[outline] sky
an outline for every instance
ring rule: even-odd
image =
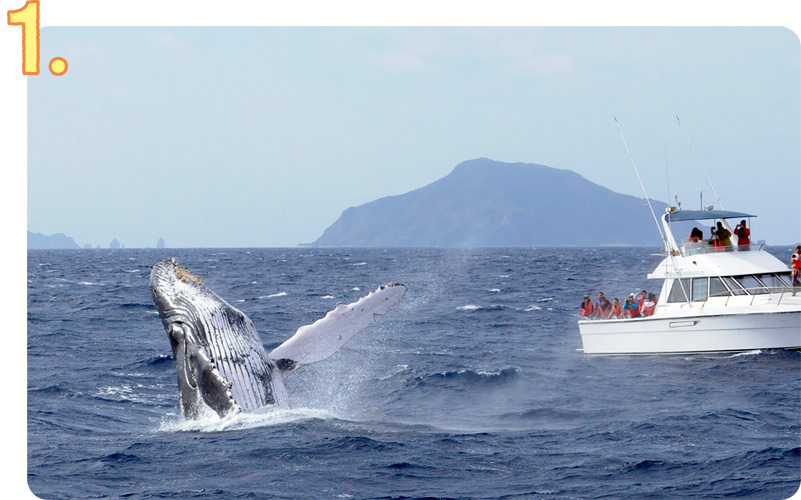
[[[783,244],[801,241],[801,47],[796,33],[785,27],[274,27],[90,27],[46,26],[41,30],[42,74],[27,80],[27,230],[46,234],[65,233],[80,244],[107,246],[114,237],[127,247],[154,247],[160,237],[171,247],[283,247],[312,242],[349,207],[422,187],[448,174],[460,162],[481,156],[501,161],[535,163],[573,171],[613,191],[644,197],[632,160],[650,197],[692,208],[710,204],[759,215],[753,222],[755,238]],[[47,73],[46,61],[58,54],[69,62],[68,72],[59,78]]]

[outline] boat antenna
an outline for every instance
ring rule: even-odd
[[[615,116],[613,116],[617,128],[632,165],[636,174],[648,205],[653,217],[661,238],[666,249],[668,252],[667,242],[654,211],[653,207],[646,191],[635,162],[632,156],[620,126]]]
[[[669,201],[672,197],[671,194],[669,178],[669,169],[668,156],[666,146],[663,142],[663,147],[665,163],[665,176],[667,188],[667,198]]]
[[[695,156],[697,161],[701,168],[714,194],[716,199],[717,205],[720,209],[724,208],[722,203],[713,185],[705,167],[700,158],[689,136],[683,126],[677,114],[676,117],[679,126],[683,131],[688,142]]]

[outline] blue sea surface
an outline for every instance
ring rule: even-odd
[[[582,295],[603,290],[611,299],[645,288],[658,293],[660,284],[644,277],[659,262],[654,249],[300,249],[28,251],[28,485],[43,499],[360,499],[407,498],[507,499],[622,499],[727,498],[782,499],[791,497],[801,485],[801,355],[798,351],[768,350],[734,353],[658,356],[590,356],[582,353],[577,318]],[[147,287],[151,264],[169,255],[197,275],[216,293],[251,317],[268,351],[340,303],[353,301],[386,282],[404,282],[410,289],[400,304],[329,359],[300,369],[287,379],[292,408],[270,409],[228,417],[186,421],[180,413],[175,369],[169,343]]]

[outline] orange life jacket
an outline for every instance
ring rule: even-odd
[[[645,316],[649,316],[653,315],[656,306],[656,302],[652,302],[652,305],[648,306],[645,302],[642,307],[642,315]]]
[[[750,229],[745,227],[741,227],[735,230],[735,233],[738,237],[738,246],[750,245]]]
[[[582,302],[582,309],[581,311],[582,317],[591,317],[593,313],[593,309],[594,309],[591,301],[587,300],[586,300]]]
[[[801,255],[797,253],[794,253],[792,257],[792,268],[795,269],[801,269]]]
[[[620,318],[622,313],[622,305],[619,301],[617,305],[613,304],[612,307],[612,313],[615,317]]]
[[[635,318],[640,316],[640,312],[638,307],[636,303],[632,301],[628,306],[624,306],[624,311],[627,312],[628,316],[632,318]]]

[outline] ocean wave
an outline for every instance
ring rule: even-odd
[[[120,377],[140,377],[149,376],[155,372],[175,370],[175,363],[172,354],[157,354],[157,355],[128,364],[116,371],[112,371],[111,374]]]
[[[456,308],[457,310],[466,311],[473,311],[477,310],[481,308],[481,306],[476,305],[472,304],[468,304],[466,305],[460,306]]]
[[[272,298],[283,297],[289,295],[287,294],[289,293],[281,291],[283,292],[279,292],[272,294],[264,296],[260,296],[258,297],[259,299]]]
[[[431,385],[435,386],[455,388],[467,388],[477,386],[487,386],[505,383],[516,378],[520,374],[520,369],[516,367],[508,367],[493,371],[484,371],[469,369],[464,369],[456,371],[448,371],[417,376],[410,381],[418,387]]]
[[[107,386],[99,388],[92,396],[99,399],[108,401],[119,402],[148,403],[152,403],[151,398],[144,397],[142,390],[147,387],[142,384],[125,384],[117,386]]]
[[[473,304],[465,304],[467,305],[460,306],[455,309],[462,311],[473,312],[478,311],[482,312],[493,311],[498,311],[512,309],[502,304],[494,304],[486,306],[479,305]]]

